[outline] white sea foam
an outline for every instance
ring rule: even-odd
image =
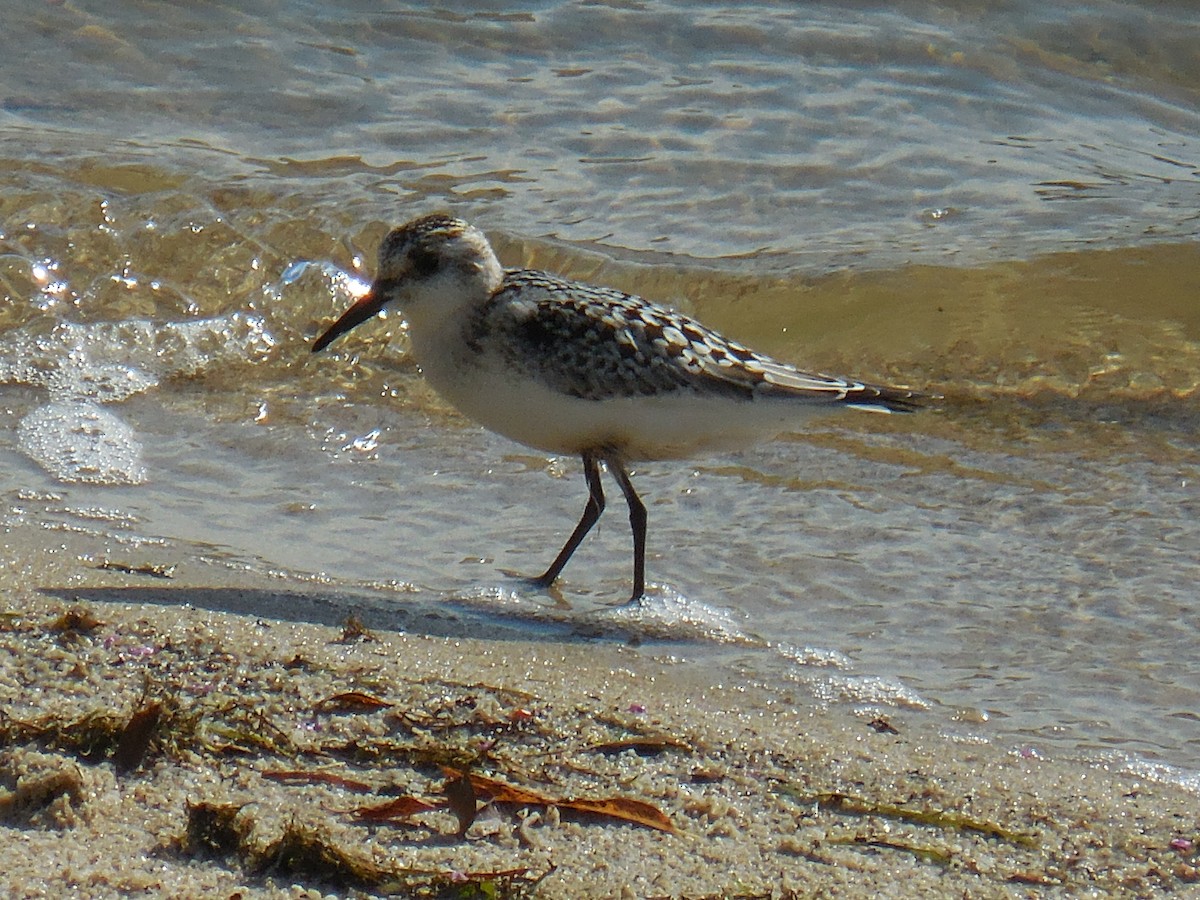
[[[23,418],[18,427],[18,439],[21,450],[60,481],[70,483],[120,484],[138,484],[146,481],[146,471],[142,456],[142,446],[133,429],[111,412],[90,400],[54,401],[35,409]]]

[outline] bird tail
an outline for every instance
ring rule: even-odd
[[[935,398],[933,396],[906,389],[880,385],[864,384],[856,391],[849,392],[843,401],[846,406],[872,412],[891,413],[895,412],[904,413],[913,412],[925,406]]]

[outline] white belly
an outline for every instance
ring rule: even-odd
[[[556,454],[577,454],[589,449],[610,449],[633,461],[684,457],[707,451],[737,448],[796,427],[809,417],[830,407],[776,399],[754,401],[680,392],[657,396],[643,396],[591,401],[560,393],[534,380],[486,368],[442,366],[435,361],[421,368],[432,386],[462,413],[493,431],[528,446]]]

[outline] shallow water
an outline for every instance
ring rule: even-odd
[[[479,5],[470,12],[376,11],[371,5],[285,3],[254,13],[211,3],[201,13],[126,3],[29,6],[9,16],[12,39],[27,55],[5,59],[0,128],[0,395],[5,523],[90,539],[99,554],[160,557],[191,573],[241,571],[290,589],[353,591],[386,609],[428,604],[522,626],[650,639],[683,634],[682,654],[770,685],[864,705],[931,707],[950,731],[1063,754],[1117,749],[1190,767],[1200,740],[1200,690],[1194,681],[1199,359],[1200,15],[1184,4],[923,4],[706,7],[660,3]],[[744,453],[637,468],[637,483],[650,509],[650,601],[643,610],[620,609],[629,578],[628,528],[615,508],[579,552],[558,594],[531,592],[507,572],[540,572],[578,516],[585,496],[577,462],[529,452],[462,421],[419,380],[395,315],[361,328],[319,358],[307,353],[312,339],[347,303],[350,280],[367,276],[387,224],[447,207],[486,226],[506,263],[540,266],[668,301],[753,346],[803,365],[940,392],[941,408],[905,418],[848,414]]]

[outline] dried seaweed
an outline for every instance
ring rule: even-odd
[[[385,887],[396,879],[396,874],[379,866],[364,856],[350,852],[334,844],[325,833],[292,822],[278,839],[265,847],[252,850],[246,857],[247,869],[256,874],[272,873],[290,878],[314,879],[340,887],[374,889]]]
[[[243,816],[239,822],[240,806],[201,803],[189,806],[188,834],[181,843],[192,853],[212,852],[239,858],[247,871],[255,875],[273,875],[291,880],[320,882],[339,888],[418,898],[491,898],[495,900],[518,900],[529,896],[532,888],[553,869],[534,877],[526,867],[490,872],[445,872],[381,866],[365,856],[340,846],[323,830],[291,822],[278,838],[264,846],[257,845],[252,837],[253,823]]]
[[[461,839],[465,837],[466,833],[476,818],[478,795],[472,780],[465,772],[449,779],[443,787],[443,791],[447,799],[447,805],[454,814],[458,822],[457,836]]]
[[[36,776],[28,776],[19,780],[14,790],[0,793],[0,821],[8,823],[26,823],[39,812],[48,807],[60,797],[66,796],[75,804],[82,802],[84,795],[82,776],[78,768],[66,763],[55,770]]]
[[[893,838],[871,838],[863,836],[856,836],[847,838],[829,838],[827,843],[901,851],[909,854],[923,861],[944,865],[949,865],[953,860],[953,855],[950,851],[932,846],[909,843]]]
[[[119,735],[112,759],[116,771],[121,774],[132,772],[142,764],[163,714],[163,707],[160,702],[152,701],[142,706],[132,715]]]
[[[669,737],[659,737],[655,738],[634,738],[610,741],[592,745],[587,749],[606,755],[614,755],[631,750],[640,756],[648,757],[658,755],[669,750],[679,750],[689,753],[693,752],[693,748],[685,742]]]
[[[260,773],[263,778],[283,784],[323,784],[357,792],[369,792],[375,790],[373,785],[331,772],[307,770],[268,770]]]
[[[375,636],[365,624],[359,615],[354,612],[347,615],[343,627],[343,633],[336,643],[348,644],[358,642],[371,642],[376,640]]]
[[[211,855],[222,859],[238,853],[250,834],[251,826],[245,819],[239,821],[239,815],[244,807],[240,804],[202,802],[193,804],[189,802],[187,806],[187,822],[185,835],[181,842],[183,851],[191,855]]]
[[[112,561],[103,561],[95,566],[95,569],[116,571],[126,574],[140,575],[164,579],[172,579],[177,565],[141,564],[131,564]]]
[[[237,703],[229,703],[220,708],[208,710],[197,727],[197,742],[210,752],[223,755],[244,755],[251,756],[265,753],[286,758],[293,758],[300,752],[293,740],[258,709],[250,708]]]
[[[447,802],[433,802],[410,796],[402,796],[386,802],[353,810],[352,814],[359,822],[370,823],[393,822],[408,818],[419,813],[438,810],[446,807]]]
[[[882,716],[877,716],[868,723],[868,726],[878,733],[893,735],[899,735],[899,731],[889,720]]]
[[[50,623],[48,627],[50,631],[58,634],[59,642],[66,645],[76,642],[87,636],[105,623],[93,615],[91,611],[82,606],[77,605],[69,608],[61,615]]]
[[[87,762],[100,762],[107,758],[116,746],[128,720],[107,710],[95,710],[73,720],[64,722],[57,717],[50,715],[29,721],[20,720],[0,712],[0,746],[33,743],[46,749],[70,752]]]
[[[843,814],[858,816],[874,816],[943,829],[973,832],[1028,848],[1035,848],[1039,845],[1036,837],[1004,827],[998,824],[975,818],[953,811],[927,808],[916,809],[897,804],[871,800],[838,792],[822,792],[814,795],[796,786],[781,781],[778,786],[779,792],[801,803]]]
[[[372,712],[377,710],[391,708],[393,704],[367,693],[356,691],[351,691],[332,695],[316,704],[316,711],[328,713],[338,712],[343,713],[351,713]]]

